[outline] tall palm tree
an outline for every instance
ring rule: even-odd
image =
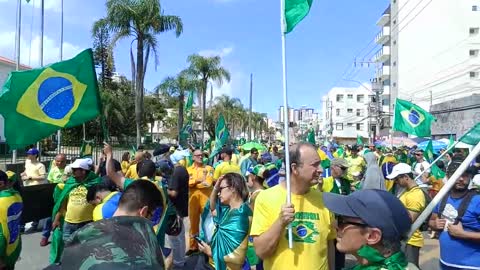
[[[227,95],[224,94],[215,98],[215,106],[221,111],[225,118],[226,123],[227,122],[231,132],[229,134],[234,135],[235,124],[233,119],[237,109],[241,107],[242,108],[244,107],[243,106],[239,98],[232,98]]]
[[[185,95],[186,91],[195,91],[198,86],[198,81],[193,78],[186,70],[182,70],[177,76],[173,77],[168,77],[163,80],[162,83],[155,88],[155,91],[158,95],[161,91],[162,94],[178,98],[178,140],[180,143],[180,133],[183,126],[184,118],[184,107]]]
[[[113,47],[122,38],[133,37],[130,47],[130,54],[132,74],[132,89],[135,95],[136,142],[138,146],[141,141],[141,129],[144,112],[144,80],[150,53],[153,52],[155,60],[155,66],[158,66],[158,41],[155,35],[174,29],[177,37],[183,32],[183,25],[182,21],[178,16],[164,15],[161,9],[159,0],[107,0],[106,4],[107,10],[107,16],[94,23],[92,32],[96,32],[99,27],[106,26],[114,35],[112,42]],[[132,49],[133,42],[136,42],[136,65]]]
[[[204,142],[205,121],[206,103],[206,98],[207,86],[209,81],[216,82],[220,87],[224,81],[230,82],[230,74],[225,68],[221,66],[221,56],[208,57],[204,57],[197,54],[193,54],[188,57],[188,61],[190,65],[188,69],[191,74],[200,80],[200,88],[198,89],[202,98],[201,97],[202,109],[202,131],[201,135],[202,145]]]

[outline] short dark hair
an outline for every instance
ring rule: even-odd
[[[8,176],[4,171],[0,170],[0,181],[5,182],[9,181],[8,180]]]
[[[140,178],[145,177],[151,178],[155,177],[156,171],[155,163],[152,160],[146,159],[144,160],[143,160],[137,164],[137,171],[138,175]]]
[[[130,157],[130,153],[128,152],[124,152],[122,155],[122,161],[126,161],[128,162]]]
[[[101,184],[93,185],[87,188],[87,193],[86,198],[87,202],[94,201],[97,193],[98,192],[112,191],[111,188],[109,188],[111,187],[104,183],[99,183]]]
[[[250,151],[251,154],[258,153],[258,150],[256,148],[252,148]]]
[[[148,180],[137,180],[130,184],[124,191],[120,199],[119,203],[119,207],[129,212],[137,211],[146,206],[152,211],[159,207],[163,205],[163,198],[162,194],[156,185],[152,182]]]
[[[300,142],[302,143],[295,144],[290,147],[289,150],[290,164],[288,165],[290,166],[294,163],[298,165],[302,163],[301,160],[301,154],[300,150],[305,147],[308,147],[313,149],[316,150],[315,146],[310,143],[306,142]]]
[[[245,178],[244,180],[243,176],[237,173],[227,173],[226,175],[225,173],[223,180],[225,180],[226,181],[228,186],[229,186],[237,192],[241,198],[245,201],[247,200],[249,195],[248,188],[246,185]]]

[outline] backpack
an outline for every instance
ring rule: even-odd
[[[478,194],[476,190],[469,190],[466,195],[465,194],[457,210],[458,214],[453,224],[458,224],[458,223],[463,217],[473,197]],[[443,212],[445,208],[448,199],[450,195],[449,193],[447,197],[446,195],[442,200],[439,207],[439,214],[440,216]]]
[[[429,229],[429,221],[432,214],[431,212],[427,219],[423,222],[419,229],[421,231],[428,231]],[[429,205],[432,200],[432,198],[430,196],[424,189],[420,188],[421,189],[423,194],[424,194],[425,202],[425,207]]]

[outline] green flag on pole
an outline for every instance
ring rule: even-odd
[[[357,145],[363,145],[363,140],[362,136],[358,135],[357,136]]]
[[[395,106],[394,121],[393,130],[405,132],[409,134],[415,135],[419,137],[431,137],[431,125],[432,121],[436,121],[435,117],[417,105],[407,101],[403,100],[397,98]]]
[[[229,137],[229,132],[226,125],[225,120],[222,114],[220,114],[216,125],[215,134],[215,145],[211,153],[210,158],[211,158],[218,154],[225,144],[226,144]]]
[[[93,54],[91,49],[87,49],[71,59],[53,64],[42,68],[24,71],[12,71],[0,92],[0,113],[5,119],[5,139],[12,149],[17,149],[36,142],[63,128],[68,128],[80,125],[98,116],[101,110],[101,106],[95,70],[93,60]]]
[[[450,135],[449,140],[449,144],[447,149],[450,149],[449,153],[453,153],[453,148],[451,148],[455,143],[453,136],[454,135]]]
[[[291,32],[299,22],[303,20],[309,12],[312,5],[313,0],[284,0],[285,16],[285,25],[286,23],[285,32],[286,34]]]
[[[435,160],[434,155],[433,145],[432,140],[430,140],[424,152],[424,158],[430,163],[431,163]],[[434,163],[431,167],[431,174],[437,179],[442,179],[445,177],[445,173],[435,164]]]
[[[312,143],[310,144],[316,145],[315,137],[315,133],[313,128],[311,128],[308,133],[307,136],[307,142]]]
[[[477,123],[476,125],[461,137],[459,141],[471,145],[477,145],[480,141],[480,123]]]
[[[185,122],[182,129],[181,136],[182,134],[185,138],[192,134],[193,131],[192,120],[193,96],[193,91],[189,91],[188,95],[187,100],[184,107],[185,117]]]

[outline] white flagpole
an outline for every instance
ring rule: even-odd
[[[43,64],[44,52],[44,10],[44,0],[41,0],[41,25],[40,44],[40,67],[43,67],[44,63]],[[40,154],[40,158],[42,152],[40,147],[41,147],[40,143],[38,140],[36,146]]]
[[[289,119],[289,115],[288,98],[287,91],[286,52],[286,39],[285,34],[286,30],[285,13],[285,5],[284,0],[280,0],[281,14],[281,27],[282,49],[282,57],[283,87],[284,109],[284,128],[285,146],[284,150],[285,154],[285,168],[286,172],[285,179],[286,177],[287,200],[287,204],[291,204],[291,193],[290,170],[289,145],[289,124],[288,126]],[[291,223],[288,227],[288,244],[290,249],[294,248],[293,247],[293,237]]]
[[[20,50],[21,30],[21,4],[22,0],[17,0],[17,15],[16,22],[17,26],[16,33],[15,47],[16,51],[16,57],[15,62],[16,66],[16,70],[17,72],[20,68]],[[13,150],[12,155],[12,162],[15,164],[17,160],[17,150]]]
[[[64,60],[63,59],[63,43],[64,25],[64,2],[65,1],[61,0],[61,20],[60,43],[60,61]],[[61,135],[62,133],[60,128],[57,132],[57,153],[60,154],[61,152]]]
[[[433,210],[436,205],[442,200],[444,196],[448,195],[448,193],[455,183],[458,178],[463,174],[470,164],[476,157],[480,152],[480,143],[478,143],[470,153],[451,177],[429,204],[416,220],[412,226],[408,235],[408,240],[412,236],[415,231],[419,228],[428,217]]]

